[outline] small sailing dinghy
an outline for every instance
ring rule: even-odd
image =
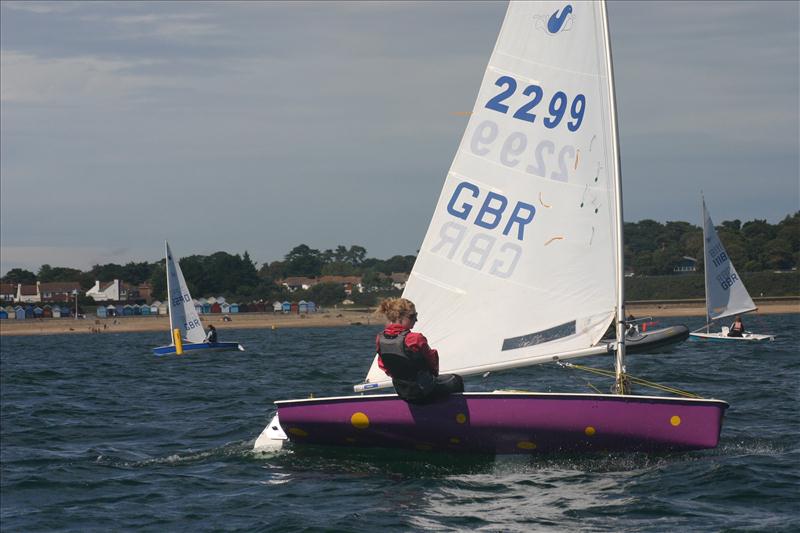
[[[167,242],[165,240],[168,303],[170,324],[170,330],[172,341],[170,345],[158,347],[153,349],[154,354],[158,356],[175,355],[182,353],[192,353],[210,351],[245,350],[238,342],[207,342],[206,334],[194,305],[178,262],[174,257]]]
[[[711,332],[711,326],[714,322],[733,316],[755,311],[757,308],[744,285],[719,238],[703,197],[702,202],[704,249],[704,267],[706,306],[706,325],[691,333],[692,338],[702,340],[727,341],[757,341],[774,340],[775,336],[744,331],[741,336],[730,336],[730,327],[722,326],[720,332]]]
[[[440,354],[440,372],[467,376],[610,352],[607,343],[599,343],[609,324],[616,322],[615,394],[599,394],[507,391],[459,393],[427,405],[412,405],[392,393],[276,401],[277,413],[254,443],[255,450],[275,450],[285,443],[363,447],[387,447],[454,452],[505,453],[608,450],[685,450],[717,447],[727,402],[703,398],[630,395],[623,360],[625,354],[621,190],[612,70],[605,2],[511,2],[479,91],[478,97],[403,295],[419,310],[420,329]],[[391,387],[391,382],[374,361],[364,382],[353,389],[363,393]]]
[[[677,344],[685,340],[689,337],[690,332],[687,326],[680,324],[681,325],[668,326],[664,328],[641,330],[637,327],[628,327],[626,331],[625,348],[626,354],[662,353],[674,349]],[[616,337],[612,338],[607,338],[605,336],[601,342],[616,343]]]

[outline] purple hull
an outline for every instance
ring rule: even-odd
[[[362,396],[285,401],[277,402],[280,426],[292,442],[323,445],[406,448],[412,449],[503,454],[566,451],[660,451],[714,448],[718,444],[724,412],[729,405],[722,401],[640,396],[496,392],[456,394],[436,404],[420,406],[411,405],[393,395]]]

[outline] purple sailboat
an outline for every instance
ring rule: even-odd
[[[511,2],[467,125],[403,296],[415,302],[419,315],[419,328],[439,351],[441,372],[469,376],[615,351],[614,394],[551,393],[504,391],[455,394],[430,405],[411,405],[392,394],[369,394],[392,386],[374,360],[363,383],[354,386],[357,396],[278,401],[275,417],[256,440],[255,450],[275,449],[286,443],[364,447],[388,447],[455,452],[504,453],[627,450],[656,451],[713,448],[718,444],[726,402],[694,397],[641,396],[630,394],[624,363],[625,321],[623,275],[622,199],[612,64],[605,2]],[[611,323],[616,325],[616,343],[600,342]]]

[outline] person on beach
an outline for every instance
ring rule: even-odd
[[[740,316],[736,316],[736,317],[733,323],[729,328],[728,337],[742,337],[745,330],[743,323]]]
[[[404,298],[391,298],[381,302],[378,312],[384,315],[388,321],[383,331],[377,335],[376,341],[379,367],[389,376],[399,397],[410,403],[423,404],[445,397],[450,394],[464,391],[463,379],[459,375],[453,374],[439,375],[439,359],[437,350],[431,348],[424,335],[410,331],[418,319],[414,303]]]
[[[212,344],[217,342],[217,332],[214,326],[213,325],[209,325],[208,327],[208,331],[206,335],[205,342]]]

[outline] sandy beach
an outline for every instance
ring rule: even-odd
[[[33,335],[124,332],[165,331],[169,329],[168,316],[134,316],[100,319],[89,316],[85,319],[59,318],[16,320],[0,320],[0,336],[11,335]],[[205,325],[214,324],[219,330],[232,329],[259,329],[313,327],[338,327],[356,325],[382,324],[384,320],[370,309],[346,310],[333,309],[306,315],[290,315],[267,313],[248,313],[231,315],[231,320],[227,321],[220,315],[205,315],[201,317]],[[703,300],[683,300],[678,301],[644,302],[631,302],[627,304],[627,312],[637,317],[701,317],[705,315]],[[800,313],[800,298],[780,299],[757,301],[758,314],[773,314]]]

